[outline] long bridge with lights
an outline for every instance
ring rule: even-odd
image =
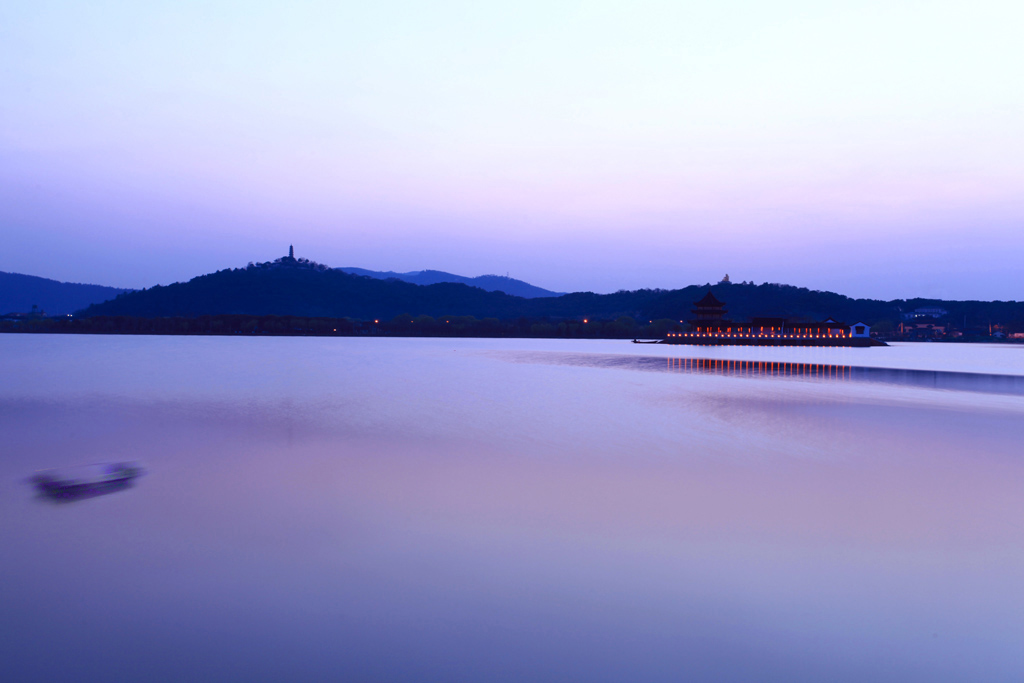
[[[727,320],[725,305],[709,291],[700,301],[695,302],[689,332],[669,332],[660,343],[698,345],[813,346],[858,347],[883,346],[887,344],[870,336],[870,326],[861,322],[846,324],[831,319],[814,323],[795,322],[780,318],[755,317],[748,324]]]

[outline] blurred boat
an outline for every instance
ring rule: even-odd
[[[134,462],[96,464],[60,470],[47,470],[38,472],[29,480],[41,495],[56,500],[74,500],[108,494],[130,487],[136,479],[144,473],[143,469]]]

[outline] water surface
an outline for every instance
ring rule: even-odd
[[[641,346],[605,341],[34,336],[0,335],[0,658],[12,680],[700,681],[1019,680],[1024,673],[1024,467],[1022,463],[1024,347],[914,344],[866,349]],[[138,459],[150,473],[130,490],[66,505],[43,502],[22,481],[38,468]]]

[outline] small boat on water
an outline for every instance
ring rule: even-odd
[[[130,487],[136,479],[144,473],[143,469],[135,463],[122,462],[120,463],[103,463],[59,470],[47,470],[38,472],[29,480],[42,496],[57,500],[68,501],[108,494]]]

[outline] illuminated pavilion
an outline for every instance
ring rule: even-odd
[[[726,313],[725,304],[717,299],[710,290],[700,301],[695,302],[691,313],[694,317],[688,321],[694,331],[710,332],[719,330],[724,326],[731,326],[732,322],[725,318]]]
[[[790,321],[779,317],[755,317],[750,322],[740,323],[728,319],[725,304],[716,298],[710,289],[703,298],[694,303],[689,322],[690,332],[669,333],[664,341],[671,343],[797,345],[866,345],[876,345],[870,342],[870,327],[860,322],[851,325],[831,319],[812,323]]]

